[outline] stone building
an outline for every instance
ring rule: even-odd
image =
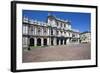
[[[66,45],[70,43],[79,43],[79,31],[77,30],[72,29],[71,26],[71,22],[67,20],[66,21],[58,18],[52,15],[48,15],[46,22],[40,22],[36,20],[30,19],[26,17],[23,17],[22,27],[23,27],[22,37],[23,41],[22,39],[22,44],[23,48],[29,48],[31,46],[45,46],[60,45]]]
[[[86,32],[80,33],[80,42],[83,43],[90,43],[91,41],[91,32],[87,31]]]

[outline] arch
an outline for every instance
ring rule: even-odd
[[[45,47],[47,44],[47,39],[42,40],[45,42],[43,43]]]
[[[37,46],[41,46],[41,39],[39,37],[37,40]]]
[[[30,46],[34,46],[34,39],[32,38],[30,38]]]

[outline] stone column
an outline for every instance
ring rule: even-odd
[[[34,37],[34,46],[37,46],[37,39],[38,38]]]
[[[59,40],[59,45],[61,45],[61,40]]]
[[[26,31],[23,31],[26,33],[24,34],[29,34],[29,27],[27,25],[26,28],[22,28]],[[25,29],[26,29],[27,30],[25,30]]]
[[[77,39],[77,43],[80,43],[80,41],[81,40]]]
[[[32,35],[34,35],[35,34],[34,25],[33,28]]]
[[[42,28],[41,26],[41,35],[44,35],[44,31],[43,33],[44,29],[43,26]]]
[[[61,36],[61,34],[59,30],[58,33],[59,35],[57,36]]]
[[[27,41],[27,44],[25,45],[23,44],[23,48],[24,47],[28,48],[30,45],[30,39],[29,38],[25,39],[27,37],[23,37],[22,40],[23,43],[25,42],[23,41]]]
[[[53,35],[55,35],[55,29],[53,29]]]
[[[64,44],[64,38],[63,40],[63,46]]]
[[[56,40],[58,39],[54,38],[53,44],[56,45],[57,45]]]
[[[37,27],[35,25],[34,30],[35,28],[35,34],[33,35],[36,35]]]
[[[51,47],[51,38],[49,38],[49,44]]]
[[[47,35],[49,35],[49,28],[47,28]]]
[[[69,42],[69,37],[67,40],[67,45]]]
[[[47,44],[49,47],[50,43],[50,38],[47,38]]]
[[[43,41],[44,43],[43,38],[41,38],[41,46],[45,46],[43,44]]]

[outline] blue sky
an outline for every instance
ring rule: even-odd
[[[87,31],[91,31],[90,30],[91,25],[90,27],[91,23],[91,14],[89,13],[81,13],[77,12],[79,13],[75,12],[59,12],[53,11],[55,12],[47,11],[42,11],[28,10],[23,10],[23,18],[24,16],[29,18],[30,19],[34,19],[38,21],[41,21],[46,22],[46,21],[48,14],[49,13],[57,17],[58,18],[62,19],[63,20],[70,20],[71,21],[71,25],[73,29],[77,29],[81,32]]]

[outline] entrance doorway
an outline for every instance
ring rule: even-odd
[[[37,40],[37,46],[41,46],[41,39],[39,37]]]
[[[44,39],[44,46],[48,45],[47,44],[47,39]]]
[[[61,39],[61,45],[63,45],[63,39]]]
[[[30,38],[30,46],[34,46],[34,39],[32,38]]]

